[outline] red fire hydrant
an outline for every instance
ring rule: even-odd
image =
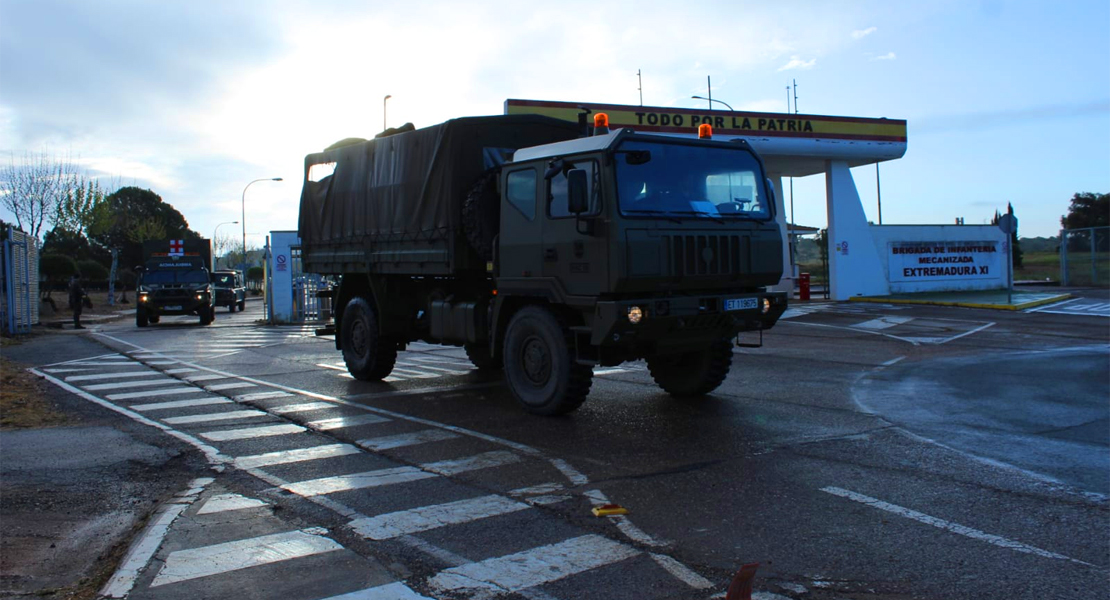
[[[799,300],[806,301],[810,300],[810,273],[800,273],[799,278]]]

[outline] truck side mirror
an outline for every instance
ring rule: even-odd
[[[585,169],[572,169],[567,172],[568,196],[568,211],[572,214],[581,215],[589,210],[588,201],[588,184]]]
[[[775,197],[775,188],[772,179],[768,177],[766,180],[766,186],[769,199],[769,205],[773,206],[776,202]]]

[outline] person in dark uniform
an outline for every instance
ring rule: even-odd
[[[85,329],[80,323],[80,319],[84,305],[85,292],[81,283],[81,273],[75,273],[71,279],[69,286],[69,304],[73,312],[74,329]]]

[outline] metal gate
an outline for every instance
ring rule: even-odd
[[[1061,231],[1060,251],[1061,271],[1061,284],[1067,286],[1106,286],[1110,281],[1110,227],[1096,227]]]
[[[7,225],[0,233],[3,242],[0,251],[0,286],[3,290],[3,297],[0,303],[0,326],[6,335],[29,333],[32,325],[39,322],[39,270],[37,241],[34,237]]]
[[[317,296],[318,292],[328,290],[331,286],[330,282],[320,275],[302,274],[294,277],[292,286],[293,296],[293,311],[294,319],[301,322],[316,321],[327,321],[331,316],[330,298],[321,298]]]

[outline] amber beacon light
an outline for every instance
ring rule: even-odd
[[[609,133],[609,116],[605,113],[596,113],[594,116],[594,135],[601,135]]]
[[[704,123],[699,125],[698,131],[699,139],[712,139],[712,128],[710,124]]]

